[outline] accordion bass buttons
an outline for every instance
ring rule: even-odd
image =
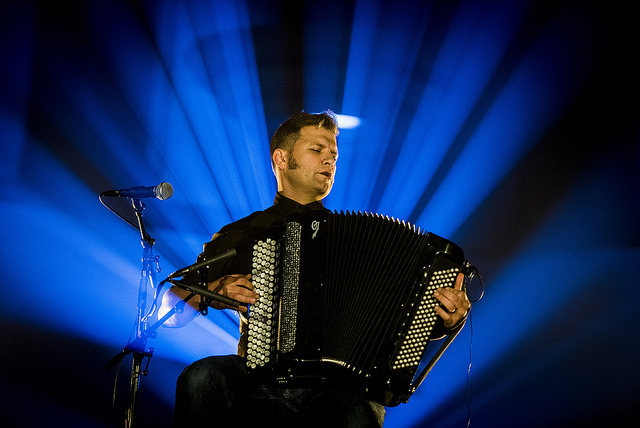
[[[275,320],[276,312],[273,306],[278,270],[278,257],[279,245],[272,239],[256,242],[253,248],[252,273],[252,280],[255,290],[260,296],[259,300],[250,306],[248,320],[247,366],[251,368],[259,367],[273,361],[276,347],[276,324]]]

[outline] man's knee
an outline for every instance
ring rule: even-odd
[[[237,392],[246,389],[249,381],[244,365],[243,360],[236,356],[225,356],[221,357],[210,357],[199,360],[186,367],[179,376],[176,385],[176,410],[188,409],[192,411],[197,408],[202,409],[209,409],[219,412],[229,408]]]
[[[384,407],[373,405],[365,399],[363,395],[349,390],[333,389],[329,389],[313,394],[308,400],[302,416],[305,426],[312,427],[330,426],[334,427],[355,428],[377,428],[381,426],[384,418]],[[381,412],[376,412],[377,408],[381,407]]]

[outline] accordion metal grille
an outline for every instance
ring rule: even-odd
[[[283,270],[279,316],[280,316],[280,328],[278,338],[278,347],[280,352],[292,352],[295,346],[298,299],[299,293],[300,249],[301,226],[299,223],[291,222],[286,224],[285,235],[285,247],[282,255],[283,265]],[[281,308],[289,308],[285,311]]]

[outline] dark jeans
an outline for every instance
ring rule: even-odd
[[[247,373],[243,359],[236,355],[219,357],[209,357],[195,362],[184,369],[177,382],[175,407],[173,422],[173,428],[224,427],[241,424],[249,426],[270,422],[279,427],[322,427],[381,428],[385,410],[382,405],[368,401],[359,393],[343,389],[322,388],[310,389],[296,389],[268,386],[255,383]]]

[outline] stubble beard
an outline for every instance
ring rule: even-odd
[[[291,170],[297,169],[299,168],[299,164],[297,162],[295,158],[292,153],[287,163],[287,168]]]

